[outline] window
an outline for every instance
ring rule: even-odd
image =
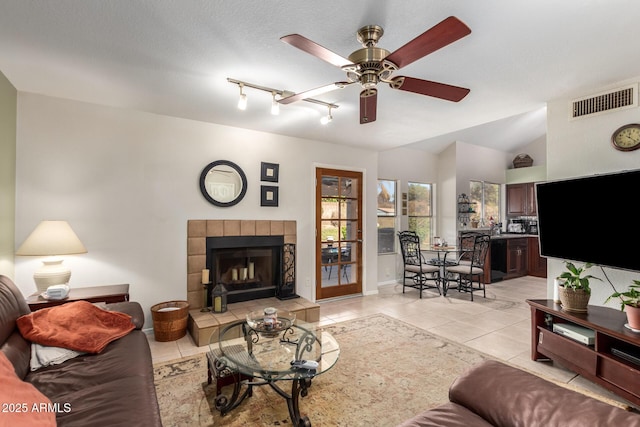
[[[432,184],[420,183],[416,183],[408,182],[408,229],[417,233],[424,245],[426,245],[431,242],[433,226],[432,207]]]
[[[477,209],[477,219],[481,221],[481,225],[488,226],[491,218],[492,218],[496,224],[500,222],[500,184],[489,183],[482,181],[470,181],[470,201],[476,203]]]
[[[395,248],[396,220],[397,216],[396,195],[396,181],[388,180],[378,180],[377,207],[378,248],[378,253],[395,253]]]

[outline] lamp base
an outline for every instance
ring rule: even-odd
[[[52,259],[50,260],[43,261],[43,265],[34,273],[34,281],[39,292],[46,292],[47,288],[54,285],[67,284],[70,279],[71,273],[70,269],[63,265],[62,266],[63,259]]]

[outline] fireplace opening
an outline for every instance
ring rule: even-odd
[[[232,236],[228,237],[207,237],[207,266],[211,273],[211,277],[213,288],[220,282],[224,285],[228,292],[227,299],[228,303],[245,301],[276,296],[278,288],[282,286],[282,269],[284,240],[283,236]]]

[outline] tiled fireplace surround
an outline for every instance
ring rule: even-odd
[[[296,243],[296,221],[282,220],[275,221],[269,220],[189,220],[187,236],[187,300],[190,306],[188,329],[197,346],[207,345],[213,335],[215,341],[220,328],[235,321],[244,319],[247,312],[273,306],[282,311],[295,312],[297,319],[309,322],[318,322],[320,306],[302,298],[281,301],[275,298],[271,298],[241,302],[229,304],[227,312],[215,315],[209,312],[200,312],[204,299],[204,289],[201,283],[202,270],[206,268],[206,237],[252,236],[284,236],[284,243]]]

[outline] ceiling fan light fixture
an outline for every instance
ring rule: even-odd
[[[393,77],[394,72],[469,35],[472,30],[455,16],[450,16],[392,52],[376,46],[385,32],[379,25],[368,25],[360,28],[355,36],[363,47],[353,52],[346,58],[299,34],[292,34],[282,37],[282,41],[332,65],[340,68],[348,75],[346,84],[359,83],[363,90],[360,96],[360,124],[371,123],[376,120],[377,108],[377,85],[382,82],[390,84],[390,88],[455,102],[462,100],[470,91],[466,88],[410,77]],[[290,97],[284,104],[305,99],[306,96],[311,96],[312,91],[306,91]],[[321,87],[330,90],[338,88],[335,84]]]

